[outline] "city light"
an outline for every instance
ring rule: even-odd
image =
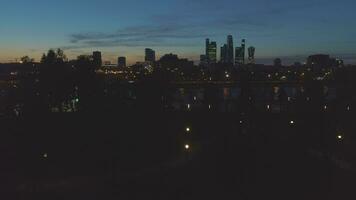
[[[189,150],[190,149],[190,145],[188,144],[187,144],[184,146],[186,150]]]
[[[292,119],[290,122],[291,125],[295,124],[295,123]]]
[[[190,132],[191,130],[188,126],[186,129],[186,132]]]
[[[270,108],[270,105],[267,105],[267,110],[271,109]]]
[[[338,134],[337,137],[338,140],[341,141],[344,139],[343,135],[342,134]]]
[[[45,152],[43,155],[44,158],[47,158],[48,156],[47,152],[46,154]]]

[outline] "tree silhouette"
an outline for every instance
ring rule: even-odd
[[[72,97],[74,90],[74,78],[73,69],[67,61],[67,59],[64,53],[60,48],[55,51],[51,49],[46,53],[48,54],[43,54],[41,61],[39,80],[40,80],[40,91],[45,103],[51,108],[57,107],[61,112],[63,108],[62,104],[68,102]]]
[[[22,58],[20,59],[22,63],[26,64],[29,63],[33,63],[34,61],[34,59],[29,57],[30,56],[25,55],[27,56],[20,57]]]

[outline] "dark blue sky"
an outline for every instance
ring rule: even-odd
[[[347,63],[356,63],[356,0],[300,0],[296,1],[286,0],[159,0],[152,1],[142,0],[88,0],[84,1],[66,0],[57,1],[49,0],[2,0],[0,16],[0,62],[6,62],[25,55],[29,55],[38,59],[44,51],[50,48],[63,48],[70,58],[96,50],[101,50],[104,55],[104,60],[116,60],[116,56],[127,56],[130,62],[143,60],[144,48],[150,47],[156,50],[159,55],[171,52],[196,60],[204,51],[204,39],[208,37],[218,42],[219,47],[225,42],[226,36],[231,33],[234,37],[235,46],[244,37],[247,41],[247,45],[252,45],[256,47],[256,56],[260,62],[269,63],[274,57],[282,57],[285,62],[304,61],[306,55],[317,53],[326,53],[345,59]]]

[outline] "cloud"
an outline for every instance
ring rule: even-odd
[[[97,32],[77,33],[69,35],[71,46],[62,47],[67,49],[74,48],[97,47],[113,47],[118,46],[133,47],[156,46],[168,46],[172,45],[179,46],[191,46],[195,44],[193,42],[184,42],[191,39],[206,37],[205,36],[210,34],[206,34],[200,30],[191,31],[191,27],[182,25],[165,23],[162,23],[154,26],[134,26],[125,28],[112,32]]]

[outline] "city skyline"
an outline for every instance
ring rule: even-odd
[[[88,1],[84,6],[79,2],[72,2],[65,0],[54,9],[51,1],[20,2],[22,6],[17,6],[18,0],[4,2],[3,10],[0,14],[1,29],[0,38],[0,62],[11,62],[27,54],[39,61],[41,55],[51,48],[62,48],[71,60],[81,54],[90,54],[94,51],[101,51],[103,55],[103,61],[110,61],[116,64],[118,56],[126,56],[128,65],[144,59],[144,48],[151,48],[155,50],[157,58],[167,53],[172,53],[198,62],[200,56],[204,51],[204,41],[206,37],[217,43],[218,49],[216,54],[220,56],[220,48],[226,41],[226,36],[231,34],[234,39],[234,46],[239,45],[239,41],[246,38],[246,47],[252,46],[256,47],[255,63],[271,64],[276,57],[281,58],[283,63],[290,64],[296,61],[305,61],[308,55],[320,53],[328,54],[345,60],[345,64],[356,64],[356,42],[353,36],[356,32],[353,9],[356,3],[349,0],[342,0],[338,2],[332,2],[320,0],[289,2],[278,0],[271,1],[257,0],[249,1],[241,0],[237,1],[225,0],[221,2],[215,2],[198,0],[190,1],[160,1],[154,4],[143,1],[131,2],[125,0],[118,3],[110,0],[100,1]],[[236,11],[236,7],[243,7]]]

